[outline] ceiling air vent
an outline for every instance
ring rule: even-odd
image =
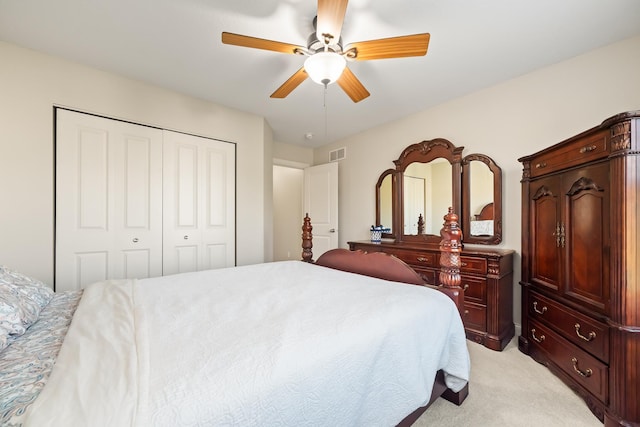
[[[346,149],[347,148],[343,147],[332,151],[330,151],[330,161],[333,162],[342,160],[346,158]]]

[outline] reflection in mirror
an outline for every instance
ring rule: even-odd
[[[452,206],[452,166],[446,158],[437,158],[427,163],[412,162],[405,170],[403,177],[403,185],[404,235],[414,235],[421,234],[438,235],[442,226],[441,222],[442,212],[446,212],[448,207]],[[420,225],[420,220],[424,221],[424,226]]]
[[[494,192],[494,176],[488,165],[480,161],[470,161],[469,167],[471,178],[469,184],[470,208],[470,228],[469,232],[470,236],[492,236],[494,233],[494,214],[493,210]]]

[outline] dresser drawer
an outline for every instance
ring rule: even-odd
[[[606,403],[608,396],[608,366],[581,349],[577,346],[564,339],[542,324],[531,320],[529,324],[528,338],[532,345],[541,348],[557,366],[601,401]]]
[[[460,286],[463,288],[464,292],[465,300],[486,304],[487,280],[483,278],[471,277],[472,276],[461,275],[461,282]]]
[[[529,300],[529,306],[528,311],[531,319],[542,321],[566,338],[583,349],[606,363],[609,363],[609,330],[606,325],[573,310],[539,294],[531,292]]]
[[[485,258],[465,256],[460,256],[460,271],[463,273],[470,273],[483,275],[487,275],[487,261]]]
[[[535,177],[559,170],[578,165],[608,156],[608,131],[601,131],[587,137],[577,139],[571,143],[565,144],[558,148],[539,155],[531,159],[530,168],[531,177]]]
[[[468,302],[465,302],[464,307],[464,314],[463,323],[466,328],[474,329],[480,331],[486,331],[486,306],[481,305]]]
[[[408,264],[413,267],[439,267],[439,260],[437,257],[438,253],[422,251],[395,250],[393,251],[386,251],[386,252],[394,255]]]

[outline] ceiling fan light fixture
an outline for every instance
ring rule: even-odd
[[[312,80],[317,83],[326,86],[329,84],[333,83],[339,79],[346,66],[346,59],[341,55],[334,52],[325,51],[316,53],[308,57],[304,63],[304,69]]]

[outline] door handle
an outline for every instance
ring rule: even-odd
[[[335,228],[331,228],[333,229],[329,229],[330,234],[331,233],[335,233],[336,232]]]

